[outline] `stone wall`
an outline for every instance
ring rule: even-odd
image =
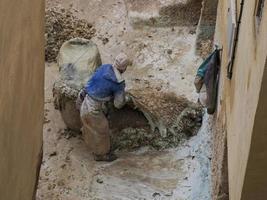
[[[209,54],[213,47],[213,38],[215,31],[216,22],[217,10],[218,0],[203,0],[201,14],[197,30],[196,49],[196,53],[204,58]]]
[[[1,0],[0,5],[0,69],[0,146],[0,199],[5,200],[27,200],[34,199],[34,197],[42,154],[42,140],[44,85],[44,20],[44,0],[23,0],[19,1],[13,0]]]

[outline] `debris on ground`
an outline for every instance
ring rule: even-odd
[[[208,40],[204,41],[203,40],[196,46],[196,50],[201,57],[205,59],[209,56],[208,55],[212,52],[213,46],[213,42],[212,40]]]
[[[96,182],[97,180],[97,183],[102,184],[103,182],[103,180],[101,178],[97,178]]]
[[[52,157],[57,155],[57,152],[55,151],[53,152],[50,154],[49,153],[49,157]]]
[[[45,34],[46,38],[45,53],[45,60],[48,62],[55,62],[60,48],[63,43],[68,40],[72,38],[78,37],[87,39],[91,39],[95,35],[96,31],[92,24],[83,19],[79,19],[74,15],[72,10],[58,7],[54,7],[46,10],[45,15]]]
[[[52,121],[46,118],[48,117],[44,116],[44,120],[43,124],[46,124],[51,122]]]

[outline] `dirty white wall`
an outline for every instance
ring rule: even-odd
[[[267,143],[267,124],[266,115],[267,109],[265,105],[267,101],[266,86],[266,77],[267,35],[267,5],[265,5],[262,19],[259,27],[257,27],[255,17],[257,0],[251,0],[245,1],[237,48],[232,80],[227,80],[226,75],[227,63],[228,59],[227,52],[227,21],[228,1],[219,1],[218,9],[216,33],[216,41],[223,46],[220,86],[219,106],[217,116],[217,127],[222,127],[217,131],[223,135],[227,135],[228,170],[229,180],[229,194],[231,200],[248,199],[264,199],[267,194],[266,186],[267,182],[267,175],[266,171],[267,163]],[[219,152],[224,152],[223,148],[225,144],[224,137],[221,137],[221,145],[217,146]],[[240,0],[237,0],[238,14],[240,10]],[[216,189],[214,198],[220,191],[219,185]],[[218,161],[218,157],[214,157],[214,162]],[[220,173],[213,173],[217,175]]]
[[[44,82],[44,50],[43,46],[44,24],[44,0],[1,0],[0,3],[0,96],[0,200],[26,200],[33,199],[36,183],[41,155],[43,114]]]

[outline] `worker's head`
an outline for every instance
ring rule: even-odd
[[[129,61],[127,55],[123,53],[120,53],[115,59],[114,63],[114,67],[115,67],[122,73],[126,71],[128,64],[129,66]]]

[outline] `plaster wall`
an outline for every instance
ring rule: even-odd
[[[0,0],[0,25],[1,29],[0,34],[0,199],[7,200],[25,200],[34,199],[35,190],[41,157],[43,116],[44,82],[44,50],[43,46],[44,26],[44,0],[23,0],[19,1],[13,0]]]
[[[264,89],[265,75],[264,71],[267,52],[267,26],[266,28],[267,18],[266,6],[265,4],[262,20],[258,27],[256,24],[255,16],[257,0],[250,1],[245,1],[238,40],[236,55],[233,68],[233,76],[231,80],[226,78],[227,74],[228,55],[227,42],[227,14],[229,5],[227,1],[219,1],[217,17],[217,21],[215,38],[216,42],[223,47],[221,71],[220,81],[219,102],[217,114],[215,117],[217,127],[221,126],[225,127],[227,142],[228,165],[229,181],[229,195],[231,200],[248,199],[256,199],[246,196],[260,192],[262,195],[267,192],[262,189],[258,189],[253,185],[253,181],[259,183],[265,183],[264,179],[266,179],[265,174],[258,174],[255,176],[255,169],[260,168],[257,172],[262,172],[265,160],[260,160],[258,156],[267,158],[267,146],[260,142],[267,138],[263,133],[266,128],[267,123],[262,122],[266,117],[260,108],[266,108],[263,103],[266,97],[263,93]],[[237,14],[240,10],[240,0],[237,0]],[[222,153],[224,144],[221,140],[222,145],[220,147]],[[218,132],[224,134],[223,129]],[[222,121],[219,116],[224,116]],[[218,158],[214,158],[214,163]]]

